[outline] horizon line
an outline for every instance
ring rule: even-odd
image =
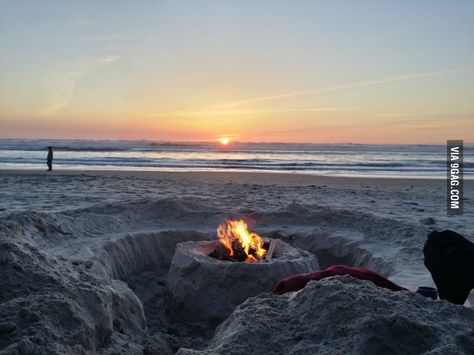
[[[138,139],[124,139],[102,138],[14,138],[0,137],[0,140],[24,140],[49,141],[53,140],[58,141],[104,141],[127,142],[141,142],[164,143],[199,144],[212,144],[221,145],[217,138],[214,140],[182,140]],[[327,143],[319,142],[273,141],[244,141],[234,140],[229,143],[228,147],[234,144],[284,144],[295,145],[299,144],[312,145],[379,145],[406,146],[444,146],[447,144],[437,143],[370,143],[348,142],[325,142]],[[474,145],[474,142],[467,142],[463,140],[463,145]]]

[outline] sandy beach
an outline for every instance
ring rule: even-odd
[[[473,67],[474,1],[183,1],[5,1],[1,7],[0,110],[0,355],[474,355],[474,72]]]
[[[218,329],[198,319],[171,322],[166,310],[168,272],[177,242],[215,239],[216,226],[226,217],[258,212],[260,219],[254,229],[261,235],[283,240],[295,247],[316,255],[321,268],[336,264],[366,267],[413,291],[419,286],[434,286],[424,263],[422,249],[428,233],[434,230],[452,229],[474,240],[474,180],[465,180],[464,216],[446,217],[445,180],[336,177],[269,173],[62,171],[2,170],[0,174],[0,255],[2,283],[0,295],[0,353],[67,353],[72,354],[95,353],[152,354],[245,353],[458,353],[474,351],[472,328],[474,313],[471,309],[425,298],[410,292],[395,293],[346,277],[336,277],[320,282],[312,282],[298,294],[277,296],[267,292],[245,301]],[[273,335],[279,338],[279,346],[267,339]],[[324,315],[315,309],[326,309]]]

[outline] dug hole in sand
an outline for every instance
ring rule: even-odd
[[[27,212],[0,220],[0,353],[77,354],[91,353],[104,354],[173,354],[177,351],[187,354],[232,354],[253,353],[266,354],[309,353],[336,354],[380,352],[399,354],[416,353],[446,354],[455,353],[474,353],[474,314],[472,310],[443,301],[433,301],[411,292],[394,292],[378,288],[369,282],[347,277],[336,277],[310,283],[299,292],[280,296],[271,294],[269,289],[260,291],[234,308],[229,316],[216,329],[195,318],[196,324],[184,322],[170,323],[166,315],[165,295],[169,291],[168,274],[177,244],[189,241],[215,240],[215,226],[228,214],[212,205],[183,200],[152,200],[54,213]],[[370,268],[401,283],[423,266],[416,256],[426,237],[426,228],[372,215],[324,207],[288,205],[275,212],[266,212],[258,229],[264,238],[282,239],[292,246],[320,257],[319,261],[323,268],[334,262]],[[212,266],[225,264],[206,256]],[[183,215],[189,223],[183,231]],[[228,263],[230,267],[247,263]],[[374,248],[382,243],[386,248]]]

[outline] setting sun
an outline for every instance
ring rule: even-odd
[[[221,137],[220,139],[219,137],[219,142],[224,145],[228,145],[230,142],[230,138],[228,137]]]

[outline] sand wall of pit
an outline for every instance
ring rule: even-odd
[[[363,245],[363,241],[351,239],[339,234],[316,230],[310,233],[303,233],[286,237],[280,237],[296,247],[309,251],[317,256],[321,268],[325,268],[332,265],[341,264],[356,267],[364,267],[375,271],[387,277],[392,276],[396,271],[395,265],[389,261],[385,257],[376,255],[375,250]]]
[[[190,240],[204,240],[209,239],[209,235],[193,231],[165,231],[157,233],[144,233],[127,235],[119,239],[105,243],[98,253],[86,263],[90,270],[100,277],[109,280],[116,279],[128,282],[132,281],[134,277],[144,271],[151,270],[163,271],[168,269],[177,243]]]

